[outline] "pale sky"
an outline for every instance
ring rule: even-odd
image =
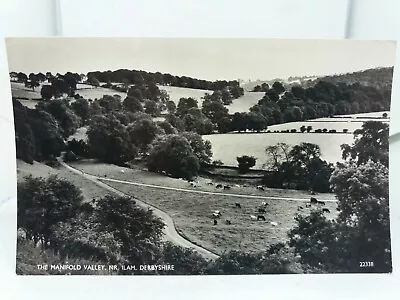
[[[68,71],[82,73],[98,70],[132,69],[166,73],[180,76],[184,75],[207,80],[257,79],[268,80],[276,78],[286,78],[290,76],[325,75],[350,72],[378,67],[393,66],[395,62],[396,43],[392,41],[316,40],[252,39],[206,39],[126,38],[8,38],[6,44],[10,71],[33,73],[50,71],[54,74],[58,72],[63,74]]]

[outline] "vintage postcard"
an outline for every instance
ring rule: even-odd
[[[396,43],[390,41],[249,39],[150,38],[10,38],[6,40],[14,114],[18,188],[16,273],[22,275],[216,275],[338,273],[392,273],[389,209],[389,129],[392,80]]]

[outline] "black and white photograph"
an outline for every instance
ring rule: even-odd
[[[200,275],[392,273],[392,259],[389,208],[389,123],[396,42],[382,40],[197,38],[7,38],[6,46],[14,117],[17,175],[17,228],[16,275]]]

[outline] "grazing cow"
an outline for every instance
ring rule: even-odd
[[[303,210],[303,208],[304,207],[300,206],[299,205],[298,210]]]
[[[257,221],[262,220],[262,221],[266,221],[265,217],[262,215],[258,215],[257,217]]]
[[[240,188],[240,185],[236,184],[234,186],[238,188]]]
[[[322,211],[324,213],[330,213],[330,210],[326,208],[323,208]]]
[[[214,213],[213,212],[212,217],[215,219],[220,218],[220,214]]]
[[[217,220],[215,218],[213,224],[216,225],[218,224]]]
[[[124,170],[120,170],[121,173],[125,173],[125,171]]]
[[[239,203],[235,203],[235,207],[237,208],[241,208],[241,204]]]
[[[264,187],[260,185],[259,184],[256,188],[259,190],[264,191]]]
[[[317,202],[319,205],[323,205],[324,207],[325,203],[324,201],[319,201]]]
[[[276,226],[279,224],[276,222],[270,222],[271,225]]]
[[[258,211],[260,213],[266,213],[266,210],[263,208],[259,208]]]
[[[257,217],[253,215],[250,215],[251,220],[257,220]]]
[[[229,225],[231,225],[231,221],[230,220],[226,220],[226,224]]]
[[[221,212],[219,210],[215,210],[214,213],[220,216],[222,216]]]
[[[306,208],[310,208],[311,206],[312,205],[307,203],[306,206]]]
[[[316,198],[312,197],[310,199],[310,203],[313,204],[317,204],[318,202],[318,200]]]
[[[217,183],[216,188],[222,188],[223,187],[222,184],[218,184]]]
[[[232,188],[228,185],[226,185],[222,188],[225,190],[231,189]]]
[[[266,202],[262,202],[263,207],[264,206],[268,206],[270,204]]]

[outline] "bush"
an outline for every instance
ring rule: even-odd
[[[212,165],[215,166],[222,166],[225,164],[220,160],[214,160],[213,162],[212,160]]]
[[[298,131],[295,129],[291,129],[290,132],[292,133],[296,133]]]
[[[248,172],[251,167],[255,166],[256,162],[256,158],[254,156],[250,156],[244,155],[245,156],[237,157],[239,172],[243,174]]]
[[[343,133],[348,133],[348,129],[343,129]]]
[[[66,162],[71,162],[78,161],[79,159],[77,155],[73,152],[72,151],[68,151],[64,153],[63,160]]]
[[[328,132],[329,131],[325,128],[321,131],[324,133]]]
[[[322,133],[322,130],[321,129],[317,129],[313,132],[318,133]]]
[[[336,130],[334,129],[330,130],[329,129],[329,133],[336,133]]]

